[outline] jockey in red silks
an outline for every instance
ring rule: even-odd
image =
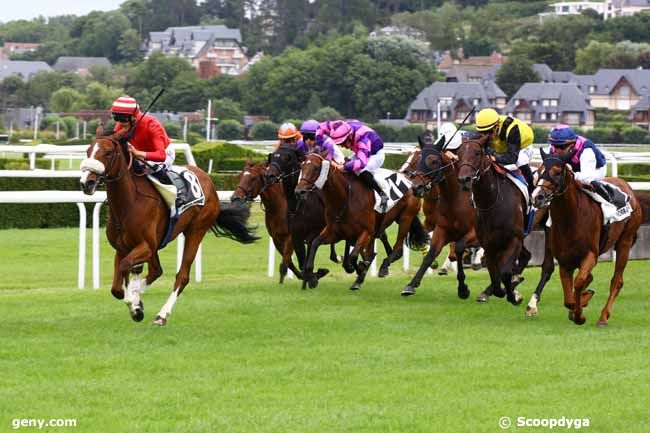
[[[143,116],[135,99],[126,95],[120,97],[113,102],[111,109],[113,119],[116,123],[114,130],[118,131],[124,128],[129,129],[135,125],[128,142],[129,151],[136,160],[145,161],[149,164],[149,173],[153,175],[163,183],[172,183],[165,172],[170,169],[175,159],[175,153],[169,146],[170,140],[162,124],[154,117],[150,115]]]
[[[377,192],[380,195],[382,212],[385,212],[386,206],[388,199],[383,189],[377,182],[373,174],[381,167],[384,161],[385,157],[383,150],[384,143],[380,136],[372,129],[357,120],[349,120],[343,122],[335,129],[330,132],[330,136],[335,145],[341,145],[353,151],[354,154],[350,160],[343,165],[333,162],[332,165],[338,169],[353,172],[360,178],[367,187]]]

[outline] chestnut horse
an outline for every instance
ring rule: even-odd
[[[458,151],[459,165],[457,176],[464,190],[471,191],[476,210],[476,231],[479,241],[485,252],[486,262],[490,276],[491,284],[486,291],[499,297],[503,297],[502,282],[507,300],[514,305],[519,305],[523,298],[514,288],[512,276],[517,274],[519,268],[523,270],[523,262],[527,263],[531,255],[523,245],[524,233],[524,212],[526,208],[525,198],[516,186],[503,175],[499,174],[485,151],[486,137],[479,140],[465,140]]]
[[[288,205],[283,187],[280,183],[267,183],[265,174],[266,163],[255,164],[249,159],[239,176],[239,183],[231,198],[231,202],[251,202],[259,195],[265,215],[265,224],[268,232],[272,239],[277,250],[282,256],[282,262],[280,266],[280,282],[282,284],[289,268],[298,278],[302,279],[302,272],[295,265],[292,260],[292,255],[294,251],[294,245],[288,219]],[[296,250],[300,266],[304,265],[305,256],[304,247],[299,245]],[[335,262],[339,262],[333,244],[330,258]],[[322,277],[327,273],[327,269],[319,269],[319,273]],[[316,234],[323,228],[318,227]]]
[[[374,192],[370,190],[353,174],[342,172],[330,167],[330,163],[318,154],[308,154],[301,166],[301,176],[295,191],[303,201],[315,190],[322,189],[325,202],[325,217],[327,224],[318,237],[312,243],[305,268],[305,279],[309,281],[310,286],[315,287],[317,280],[313,274],[314,257],[321,243],[333,243],[343,239],[354,245],[349,258],[357,273],[357,279],[351,287],[352,291],[359,289],[365,278],[366,273],[375,256],[374,241],[377,233],[381,233],[393,222],[399,223],[398,235],[391,254],[387,259],[392,262],[401,256],[403,243],[406,238],[408,246],[414,249],[419,249],[425,246],[429,239],[419,220],[420,200],[415,197],[410,189],[386,214],[379,214],[374,210],[375,200]],[[362,263],[356,263],[360,253],[363,259]]]
[[[95,141],[87,150],[87,158],[81,164],[82,175],[80,180],[83,192],[91,196],[99,185],[106,184],[109,213],[107,227],[107,238],[116,251],[114,263],[114,274],[111,292],[116,298],[126,302],[133,320],[140,321],[144,318],[144,310],[140,295],[162,274],[158,253],[169,223],[169,209],[151,182],[146,177],[137,175],[132,169],[133,159],[127,147],[125,138],[129,131],[121,131],[109,136],[103,136],[103,126],[97,129]],[[198,179],[205,195],[205,205],[188,208],[179,218],[172,233],[172,240],[183,232],[185,239],[181,265],[176,277],[171,295],[154,320],[155,325],[165,325],[176,301],[189,281],[189,272],[202,239],[207,231],[211,230],[217,235],[223,235],[243,243],[251,243],[257,239],[246,224],[249,214],[248,208],[240,206],[221,206],[214,186],[209,176],[198,167],[187,167]],[[148,263],[148,273],[145,279],[140,278],[144,263]]]
[[[613,248],[616,252],[615,270],[610,285],[610,292],[608,300],[600,315],[597,326],[606,326],[615,300],[623,285],[623,273],[629,257],[629,252],[635,241],[638,229],[643,219],[643,213],[638,201],[631,188],[624,180],[616,178],[605,178],[607,182],[617,186],[630,196],[630,205],[633,210],[631,215],[623,221],[610,223],[608,230],[603,231],[603,216],[600,204],[588,197],[583,191],[583,186],[575,180],[572,170],[568,168],[568,163],[575,154],[575,150],[563,156],[549,155],[540,150],[544,163],[539,169],[539,180],[532,196],[536,207],[549,207],[552,222],[550,233],[552,253],[557,260],[560,268],[560,277],[564,293],[564,304],[569,310],[569,319],[579,325],[585,324],[586,319],[583,312],[594,292],[588,288],[593,279],[592,271],[596,264],[600,255]],[[574,281],[573,274],[577,268],[578,274]]]
[[[434,145],[431,133],[425,133],[423,137],[417,137],[422,145],[421,156],[413,180],[412,188],[416,196],[425,197],[433,191],[437,191],[438,199],[435,209],[436,215],[433,233],[429,250],[415,275],[401,293],[403,297],[414,294],[426,271],[445,245],[451,242],[455,242],[454,248],[456,257],[463,257],[463,253],[466,247],[479,245],[475,229],[475,211],[470,202],[470,192],[462,191],[457,177],[455,160],[449,158],[443,148],[443,142]],[[465,299],[469,296],[470,292],[465,282],[465,276],[462,262],[458,264],[457,279],[459,284],[457,289],[459,298]]]

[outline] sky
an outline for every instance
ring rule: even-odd
[[[52,16],[73,14],[79,16],[88,14],[91,10],[98,10],[105,11],[117,9],[125,0],[0,0],[2,13],[0,13],[0,22],[6,22],[19,19],[31,19],[42,15],[46,17]]]

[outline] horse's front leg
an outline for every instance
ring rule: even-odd
[[[421,283],[421,281],[432,262],[434,261],[446,243],[448,243],[447,235],[446,231],[442,227],[438,225],[433,232],[429,249],[425,256],[417,272],[401,293],[402,296],[408,296],[413,295]]]
[[[309,248],[309,253],[305,265],[303,273],[303,279],[308,282],[310,288],[316,288],[318,284],[318,277],[314,274],[313,270],[315,258],[319,246],[323,243],[331,243],[335,241],[334,236],[334,232],[328,224],[312,242]]]
[[[544,288],[554,271],[554,259],[552,254],[549,229],[545,227],[544,230],[544,257],[541,269],[541,275],[537,286],[527,306],[525,315],[530,317],[538,314],[538,304],[541,300],[541,295]]]
[[[354,258],[354,262],[356,259],[355,251],[358,247],[363,260],[357,265],[357,278],[349,290],[359,290],[365,279],[366,274],[372,263],[376,255],[374,251],[374,238],[367,232],[363,232],[360,237],[359,237],[351,254]]]
[[[128,273],[124,273],[119,269],[119,265],[123,257],[116,252],[114,259],[114,269],[113,280],[111,290],[112,295],[119,300],[123,300],[125,296],[124,288],[125,288],[128,281]]]
[[[465,275],[464,268],[462,260],[458,263],[457,270],[457,279],[458,283],[457,290],[458,297],[461,299],[466,299],[470,296],[470,291],[465,282]],[[454,243],[454,247],[456,255],[456,257],[462,257],[463,253],[465,250],[467,244],[465,239],[461,239]]]
[[[147,242],[143,241],[127,254],[119,263],[119,271],[124,274],[132,274],[127,286],[124,300],[128,307],[131,316],[134,321],[142,321],[144,317],[143,305],[141,301],[141,296],[146,286],[146,281],[141,275],[144,263],[148,263],[152,260],[154,253]]]
[[[623,275],[629,257],[629,253],[634,241],[633,242],[634,237],[632,236],[619,240],[616,245],[616,254],[615,271],[610,283],[610,292],[607,303],[601,312],[600,318],[597,323],[598,327],[606,326],[608,322],[614,302],[624,284]]]
[[[499,267],[500,279],[504,286],[508,302],[516,306],[522,303],[523,298],[519,292],[514,287],[513,281],[513,276],[516,269],[516,263],[521,253],[523,246],[523,240],[516,237],[513,237],[501,256]]]
[[[586,319],[583,313],[583,291],[585,291],[593,279],[593,277],[591,273],[597,262],[597,255],[593,252],[589,252],[583,259],[580,265],[578,273],[573,284],[575,302],[573,312],[573,320],[577,325],[581,325],[585,323]]]

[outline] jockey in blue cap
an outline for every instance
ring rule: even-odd
[[[558,124],[552,129],[548,137],[548,141],[551,146],[550,154],[565,155],[576,149],[576,152],[569,162],[569,164],[574,174],[575,179],[582,184],[591,185],[598,194],[609,201],[609,193],[600,182],[606,175],[606,159],[604,155],[596,146],[592,141],[582,136],[577,135],[569,125]]]

